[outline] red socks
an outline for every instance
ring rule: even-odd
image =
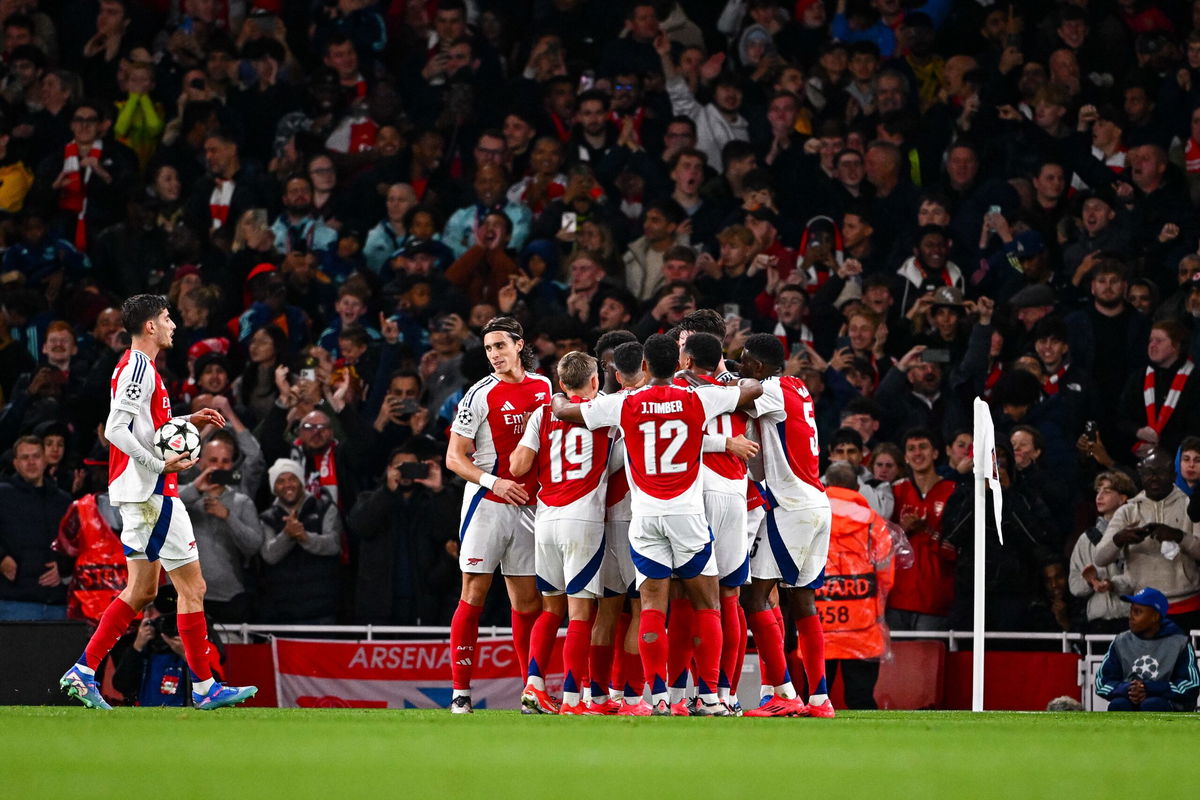
[[[671,601],[668,620],[669,642],[668,665],[667,673],[670,678],[670,686],[679,689],[686,687],[689,669],[695,649],[693,623],[695,612],[689,599],[681,597]]]
[[[822,626],[818,615],[799,617],[795,620],[798,636],[799,650],[804,663],[805,676],[808,680],[808,696],[827,694],[825,675],[825,646]]]
[[[631,653],[622,649],[620,657],[623,674],[623,696],[641,699],[645,688],[644,672],[640,654],[636,652]]]
[[[740,631],[738,635],[738,645],[736,663],[733,673],[729,675],[731,693],[736,695],[740,683],[747,646],[747,636],[748,628],[746,614],[740,603],[736,606]]]
[[[589,677],[593,698],[607,696],[609,692],[612,673],[614,665],[614,645],[608,645],[590,645],[589,660]]]
[[[544,679],[549,670],[558,629],[563,617],[548,611],[542,611],[536,617],[536,621],[532,622],[530,632],[526,633],[526,651],[528,658],[526,677],[531,676]],[[513,616],[514,632],[514,641],[516,641],[517,620],[521,615],[514,612]],[[523,615],[532,619],[532,614]]]
[[[763,684],[773,686],[783,685],[786,664],[781,631],[771,610],[751,612],[747,617],[748,626],[753,633],[759,656]]]
[[[206,622],[202,611],[177,614],[178,631],[183,645],[186,660],[195,680],[202,681],[211,679],[210,652],[211,645],[208,639]]]
[[[665,613],[655,609],[642,609],[639,628],[639,648],[645,680],[651,686],[652,702],[667,698],[667,684],[668,646]]]
[[[621,695],[625,682],[624,655],[624,643],[632,615],[624,612],[619,615],[616,623],[613,641],[613,656],[610,677],[610,688],[614,690],[617,695]]]
[[[568,693],[581,693],[589,675],[588,667],[592,624],[591,620],[570,620],[568,626],[563,653],[564,667],[564,681],[563,686],[564,696]]]
[[[482,606],[474,606],[460,600],[452,619],[450,639],[452,682],[453,690],[469,690],[475,661],[475,651],[478,637],[479,619],[483,609]],[[518,647],[518,657],[521,658],[521,651]]]
[[[697,693],[709,702],[716,696],[718,688],[722,647],[722,628],[720,611],[716,609],[702,609],[694,612],[693,626],[698,640],[694,647],[697,670]]]
[[[720,612],[721,628],[720,677],[719,682],[720,688],[730,688],[734,679],[733,674],[737,666],[738,650],[738,639],[741,634],[741,628],[738,613],[740,607],[737,595],[730,595],[721,598],[721,608]]]
[[[97,628],[87,644],[81,660],[94,672],[139,613],[117,596],[110,604],[100,618]]]
[[[541,612],[536,612],[519,613],[514,610],[511,614],[511,622],[514,646],[517,656],[521,679],[527,678],[531,647],[531,635]],[[551,654],[547,653],[541,662],[548,662]],[[554,636],[552,635],[550,641],[551,651],[553,647]],[[554,627],[557,628],[557,621]]]

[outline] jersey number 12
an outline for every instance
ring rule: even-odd
[[[688,431],[686,423],[681,420],[669,420],[659,423],[648,421],[637,426],[643,437],[643,451],[646,475],[671,474],[687,471],[687,464],[674,461],[686,441]],[[669,441],[660,459],[657,453],[656,443],[657,439],[665,439]]]

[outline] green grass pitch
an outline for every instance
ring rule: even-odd
[[[836,720],[783,719],[575,718],[524,717],[515,712],[481,711],[467,718],[443,711],[228,709],[215,712],[157,709],[119,709],[110,713],[55,707],[0,707],[0,780],[7,798],[288,798],[546,798],[638,800],[667,797],[880,799],[885,798],[1051,798],[1055,800],[1150,797],[1183,790],[1193,769],[1200,719],[1195,715],[1046,714],[939,712],[841,712]]]

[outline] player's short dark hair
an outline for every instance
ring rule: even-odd
[[[641,371],[644,354],[642,345],[635,340],[619,344],[613,351],[613,363],[617,371],[628,378],[638,375]]]
[[[678,344],[669,337],[663,334],[652,334],[646,341],[643,347],[643,355],[652,377],[659,379],[670,378],[674,375],[678,364],[679,352]]]
[[[627,343],[637,343],[637,336],[630,331],[621,329],[609,331],[603,334],[597,341],[594,347],[594,351],[597,356],[601,356],[607,351],[615,351],[618,347]]]
[[[722,341],[715,336],[706,332],[692,332],[683,344],[683,351],[690,356],[699,368],[709,371],[715,371],[723,356]]]
[[[133,335],[141,335],[145,323],[155,318],[164,310],[169,308],[169,301],[165,296],[153,294],[139,294],[126,299],[122,305],[122,321],[126,331]]]
[[[579,351],[570,351],[558,360],[556,367],[559,379],[564,389],[580,389],[585,387],[592,376],[597,374],[597,362],[593,356]]]
[[[690,333],[705,333],[722,338],[725,334],[725,322],[723,316],[713,308],[703,308],[692,312],[683,317],[677,325],[682,330]]]
[[[829,443],[829,451],[832,452],[836,446],[847,444],[852,445],[860,451],[864,449],[862,438],[858,431],[851,428],[847,428],[843,427],[834,432],[831,437]]]
[[[744,351],[749,352],[753,357],[770,366],[780,368],[784,365],[786,357],[783,346],[778,337],[767,333],[757,333],[748,337],[744,346]]]

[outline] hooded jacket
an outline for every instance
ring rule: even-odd
[[[1167,699],[1181,710],[1194,711],[1200,689],[1200,672],[1197,668],[1196,657],[1188,636],[1171,619],[1164,619],[1157,634],[1150,638],[1142,638],[1129,631],[1119,634],[1113,641],[1095,677],[1095,689],[1098,695],[1108,700],[1127,697],[1133,680],[1142,680],[1147,696]]]
[[[1094,557],[1096,566],[1107,566],[1121,559],[1125,561],[1125,571],[1131,581],[1133,592],[1148,586],[1156,587],[1174,604],[1200,594],[1200,540],[1193,532],[1193,525],[1187,515],[1188,497],[1176,487],[1172,486],[1170,493],[1160,501],[1151,500],[1144,491],[1119,508],[1110,521],[1104,535],[1096,549]],[[1175,549],[1151,537],[1119,548],[1114,541],[1115,534],[1129,528],[1153,523],[1164,524],[1185,532],[1177,554],[1171,559],[1167,554]]]

